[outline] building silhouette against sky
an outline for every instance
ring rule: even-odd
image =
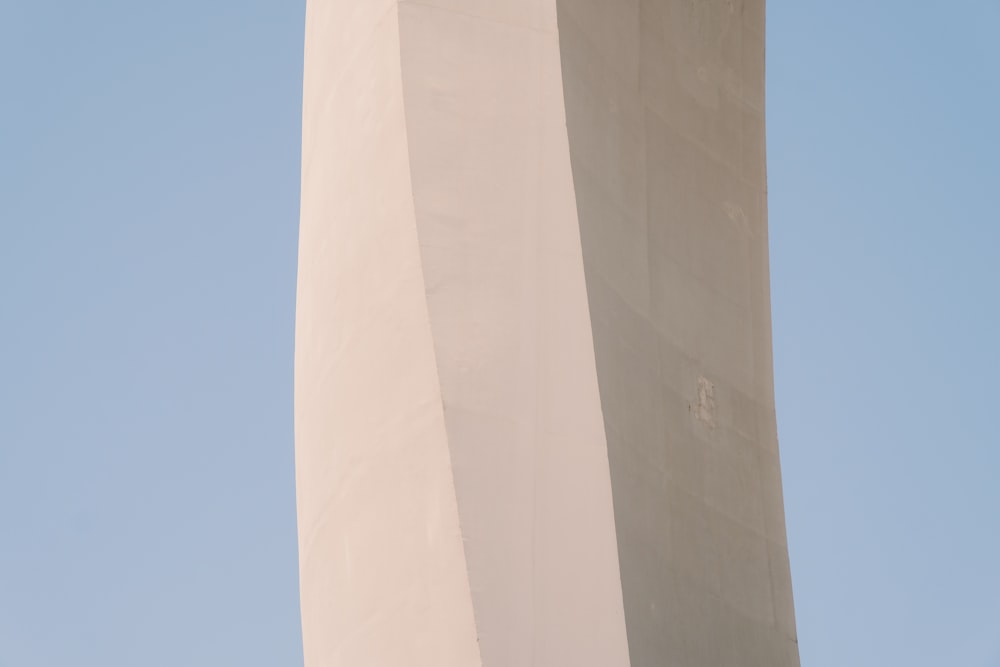
[[[319,666],[798,667],[774,408],[768,264],[764,102],[764,0],[308,0],[296,361],[296,443],[301,592],[306,665]]]

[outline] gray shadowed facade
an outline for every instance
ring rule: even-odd
[[[764,112],[764,1],[741,0],[308,0],[303,121],[302,202],[296,340],[296,459],[303,633],[307,666],[724,666],[798,667],[775,420],[770,328]]]

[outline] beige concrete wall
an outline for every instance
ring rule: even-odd
[[[399,9],[395,1],[341,0],[309,2],[307,18],[302,187],[295,365],[295,435],[302,620],[306,666],[313,667],[480,665],[480,660],[425,292],[411,186],[399,54]]]
[[[560,0],[558,18],[570,145],[603,410],[607,432],[631,665],[798,665],[774,414],[767,243],[764,107],[764,0]]]
[[[414,199],[429,309],[481,651],[484,665],[628,665],[611,498],[610,478],[593,351],[563,103],[555,6],[553,2],[469,2],[465,0],[401,1],[400,6],[401,55]]]
[[[768,292],[763,110],[763,1],[715,0],[308,0],[303,130],[303,185],[296,353],[296,443],[303,623],[307,665],[581,665],[798,665],[773,412]]]

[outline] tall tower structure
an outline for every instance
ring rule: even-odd
[[[303,123],[302,200],[295,368],[296,454],[302,614],[306,667],[522,667],[731,666],[798,667],[774,410],[767,245],[764,101],[764,0],[308,0]]]

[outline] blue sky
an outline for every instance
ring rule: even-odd
[[[274,0],[6,2],[0,11],[0,667],[268,666],[301,664],[297,595],[291,402],[303,5]],[[996,667],[1000,665],[1000,450],[997,439],[1000,315],[1000,129],[999,1],[955,0],[949,2],[770,0],[768,18],[768,120],[771,248],[776,381],[790,548],[803,664],[812,667]]]

